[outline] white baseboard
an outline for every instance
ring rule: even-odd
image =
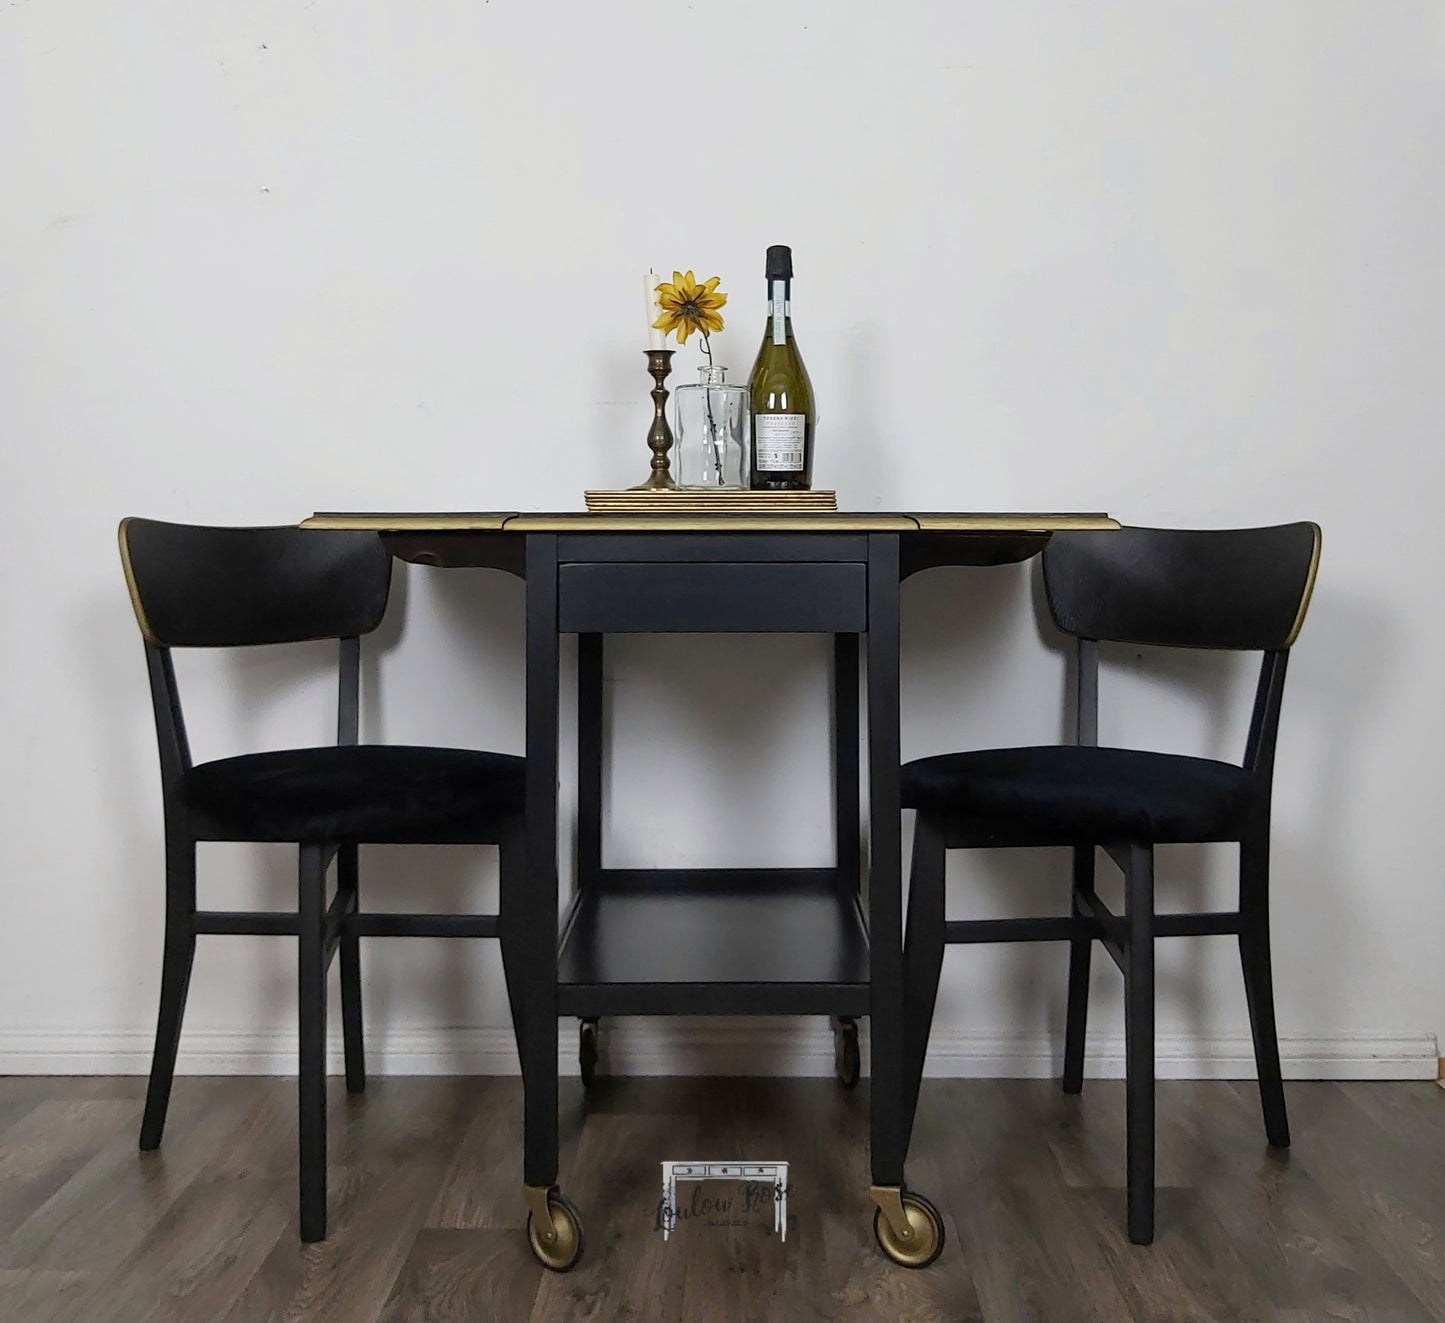
[[[1433,1079],[1437,1070],[1437,1047],[1434,1035],[1421,1033],[1400,1035],[1281,1036],[1280,1047],[1282,1071],[1285,1079],[1380,1080]],[[1062,1043],[1043,1036],[1008,1036],[934,1033],[924,1074],[933,1077],[990,1078],[1051,1078],[1061,1071]],[[1156,1040],[1156,1074],[1159,1079],[1254,1079],[1256,1075],[1252,1041],[1248,1035],[1159,1035]],[[1122,1035],[1090,1035],[1086,1060],[1086,1075],[1093,1078],[1123,1079],[1126,1049]]]
[[[833,1073],[833,1037],[823,1021],[604,1021],[602,1037],[602,1069],[622,1075],[705,1075],[828,1076]],[[519,1073],[513,1033],[507,1028],[429,1028],[410,1030],[371,1030],[367,1042],[367,1068],[375,1075],[503,1075]],[[1282,1037],[1282,1070],[1290,1079],[1437,1079],[1439,1051],[1434,1035],[1416,1034]],[[145,1074],[150,1067],[151,1039],[146,1032],[0,1031],[0,1074]],[[977,1033],[936,1028],[931,1037],[926,1073],[930,1077],[989,1078],[1048,1078],[1059,1074],[1062,1042],[1045,1034]],[[198,1031],[183,1034],[177,1072],[192,1075],[282,1075],[295,1073],[295,1031],[266,1033]],[[1157,1075],[1162,1079],[1250,1079],[1256,1074],[1249,1036],[1160,1035],[1156,1046]],[[1123,1037],[1093,1034],[1088,1044],[1087,1075],[1096,1078],[1123,1078]],[[558,1064],[565,1075],[577,1073],[575,1021],[562,1021]],[[330,1069],[341,1070],[339,1026],[334,1026]],[[868,1057],[866,1022],[863,1037],[865,1071]]]

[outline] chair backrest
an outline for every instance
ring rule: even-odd
[[[1310,521],[1256,529],[1174,530],[1128,527],[1113,531],[1070,531],[1053,534],[1043,553],[1044,582],[1051,613],[1061,630],[1081,638],[1169,646],[1269,651],[1289,648],[1302,625],[1314,584],[1321,543],[1321,529]]]
[[[390,587],[391,557],[376,533],[282,527],[245,528],[192,526],[129,517],[119,525],[121,555],[138,623],[148,643],[162,647],[212,647],[268,644],[356,636],[373,631],[383,618]]]

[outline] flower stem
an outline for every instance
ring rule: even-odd
[[[705,388],[705,401],[708,424],[708,442],[719,487],[724,483],[723,458],[716,431],[716,422],[713,415],[711,396],[711,379]],[[702,338],[709,368],[713,368],[713,357],[708,332],[702,331]]]

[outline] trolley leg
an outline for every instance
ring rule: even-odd
[[[578,635],[577,661],[578,705],[578,758],[577,861],[579,886],[586,887],[596,882],[601,868],[603,749],[603,675],[604,635],[593,633]]]
[[[867,671],[871,850],[869,884],[870,951],[870,1001],[872,1064],[871,1103],[871,1171],[874,1186],[902,1186],[906,1144],[903,1110],[904,1047],[901,888],[901,840],[899,694],[899,563],[897,534],[874,534],[869,537]]]
[[[533,1189],[550,1187],[556,1182],[558,1153],[557,1008],[557,924],[558,902],[557,837],[558,701],[559,697],[556,536],[545,534],[528,535],[526,554],[526,872],[528,881],[518,931],[520,946],[521,1053],[524,1083],[524,1183]]]
[[[839,884],[850,896],[859,890],[861,879],[859,733],[859,636],[854,634],[834,635],[834,773],[836,860]]]

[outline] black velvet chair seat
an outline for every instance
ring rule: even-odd
[[[189,806],[242,839],[327,842],[444,839],[502,814],[520,812],[524,802],[524,758],[485,751],[408,746],[354,745],[286,750],[245,755],[197,765],[184,772],[181,790]]]
[[[1087,746],[1048,746],[985,750],[940,755],[911,762],[902,768],[902,800],[904,807],[1021,829],[1043,830],[1060,840],[1167,842],[1236,839],[1257,793],[1257,778],[1244,768],[1212,760],[1154,752]]]

